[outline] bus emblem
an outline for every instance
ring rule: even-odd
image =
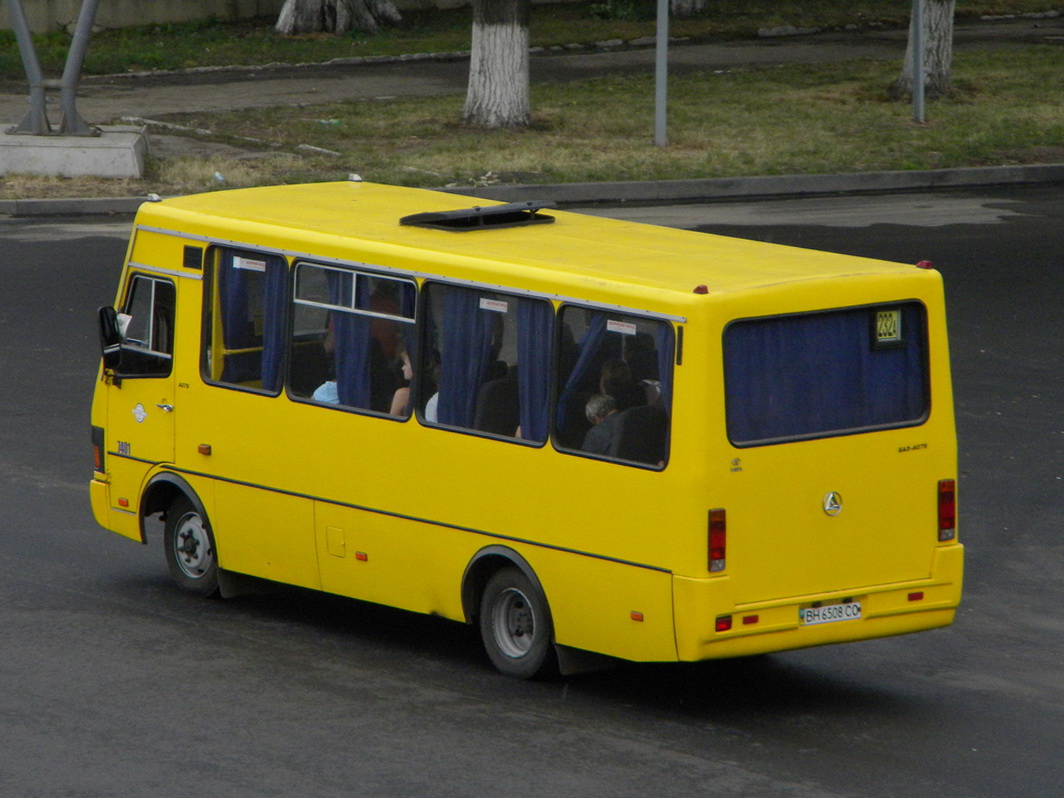
[[[843,504],[841,495],[834,490],[824,496],[822,504],[824,512],[829,516],[833,517],[837,515],[841,512]]]

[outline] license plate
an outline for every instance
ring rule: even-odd
[[[816,607],[803,608],[799,610],[800,625],[813,625],[853,620],[859,620],[862,616],[862,610],[860,602],[850,602],[846,603]]]

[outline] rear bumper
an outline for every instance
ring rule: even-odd
[[[93,479],[90,483],[90,500],[94,518],[99,525],[122,536],[145,543],[137,512],[111,506],[109,484],[101,480]]]
[[[935,549],[930,578],[910,582],[866,587],[842,592],[741,605],[733,604],[728,577],[700,579],[674,577],[674,601],[678,659],[688,661],[750,655],[910,633],[950,625],[960,600],[963,574],[963,545],[952,545]],[[808,626],[799,624],[799,610],[817,602],[827,605],[846,600],[860,601],[862,610],[861,619]],[[717,618],[731,616],[731,629],[717,632]]]

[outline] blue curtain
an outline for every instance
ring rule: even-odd
[[[733,442],[747,443],[827,434],[918,421],[926,411],[926,380],[923,362],[925,350],[923,312],[917,304],[903,306],[902,319],[905,341],[899,345],[877,348],[873,341],[874,309],[814,314],[735,323],[724,334],[725,387],[728,435]]]
[[[668,413],[671,407],[671,400],[673,376],[674,332],[670,323],[658,323],[655,329],[655,343],[657,350],[659,386],[660,385],[662,405]]]
[[[585,384],[593,379],[596,387],[598,383],[598,367],[602,361],[599,352],[606,337],[606,314],[598,312],[592,315],[591,323],[578,344],[578,358],[562,389],[556,408],[556,424],[563,429],[570,414],[569,406],[573,395]]]
[[[246,272],[232,267],[237,253],[231,250],[224,250],[221,255],[219,277],[219,300],[221,308],[224,341],[233,347],[251,345],[250,332],[247,325],[248,313],[248,304]]]
[[[288,271],[283,258],[270,256],[267,260],[267,268],[264,287],[264,320],[262,366],[262,389],[272,392],[279,392],[283,383],[283,359],[286,346],[286,326],[285,311],[288,305],[287,295]]]
[[[264,390],[275,392],[280,390],[283,375],[282,366],[285,343],[285,311],[287,304],[287,270],[285,260],[279,256],[225,249],[221,253],[219,272],[219,297],[224,348],[228,350],[262,348],[261,353],[252,352],[227,356],[221,379],[228,382],[260,381]],[[263,327],[261,338],[256,331],[254,317],[259,308],[251,308],[249,287],[253,281],[261,281]],[[266,262],[265,272],[235,268],[234,263],[237,257]]]
[[[547,439],[549,425],[549,395],[553,317],[553,306],[548,302],[521,298],[518,302],[518,382],[520,427],[523,439],[541,442]]]
[[[480,294],[476,291],[451,287],[445,287],[442,333],[442,357],[437,416],[438,423],[464,427],[473,427],[478,389],[486,379],[492,356],[491,346],[496,318],[495,312],[479,309]]]
[[[370,318],[352,313],[336,311],[332,313],[331,320],[335,345],[334,359],[336,370],[337,391],[340,403],[351,407],[368,408],[371,402],[370,351]],[[328,275],[330,302],[336,305],[364,309],[368,307],[369,297],[362,295],[354,296],[356,289],[356,279],[354,274],[329,270]]]

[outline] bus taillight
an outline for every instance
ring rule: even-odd
[[[720,572],[724,570],[726,559],[726,540],[727,536],[726,511],[722,508],[709,510],[708,549],[709,572]]]
[[[956,535],[956,493],[955,480],[951,479],[939,480],[938,487],[938,539],[943,542],[953,540]]]
[[[94,426],[91,429],[91,436],[93,452],[94,466],[94,472],[104,473],[104,458],[105,440],[104,429],[100,427]]]

